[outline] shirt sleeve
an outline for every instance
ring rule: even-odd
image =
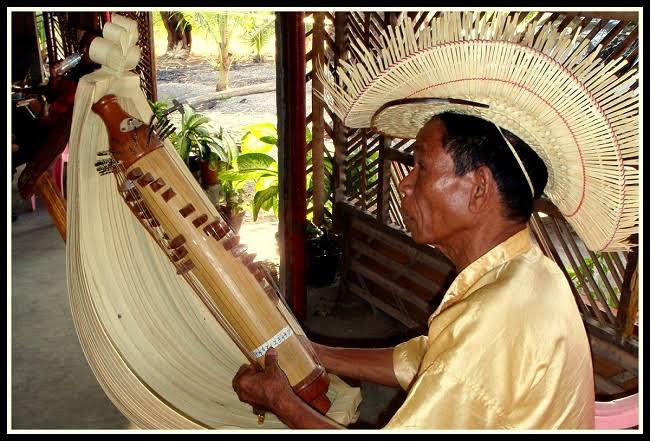
[[[402,388],[407,391],[418,371],[423,358],[427,350],[428,344],[428,340],[427,336],[419,336],[400,344],[395,347],[393,354],[393,367],[395,375]]]
[[[479,384],[475,383],[469,378],[460,378],[440,364],[436,363],[420,374],[409,392],[409,396],[384,429],[478,429],[488,427],[501,427],[502,408],[481,389]]]

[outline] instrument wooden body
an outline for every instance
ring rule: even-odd
[[[239,347],[247,358],[263,366],[265,351],[272,346],[277,348],[279,363],[296,393],[319,412],[326,413],[331,405],[326,395],[330,381],[323,367],[317,363],[295,334],[289,322],[292,318],[281,310],[284,306],[271,285],[266,281],[261,267],[239,242],[239,236],[232,232],[215,208],[197,193],[202,190],[178,170],[177,163],[150,126],[124,112],[113,95],[106,95],[92,106],[92,110],[102,118],[108,130],[110,151],[114,166],[113,170],[118,176],[118,188],[129,207],[156,241],[160,244],[176,267],[178,273],[184,277]]]

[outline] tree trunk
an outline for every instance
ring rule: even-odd
[[[222,91],[227,89],[229,84],[229,71],[232,61],[232,54],[228,52],[228,40],[222,36],[223,41],[220,45],[220,73],[216,89],[217,92]]]
[[[180,49],[185,50],[189,53],[191,49],[191,24],[185,20],[182,12],[161,11],[160,14],[164,25],[167,31],[167,38],[168,42],[167,49],[168,51],[176,49]]]
[[[215,89],[217,92],[224,91],[228,88],[229,80],[229,70],[223,67],[220,69],[219,78]]]

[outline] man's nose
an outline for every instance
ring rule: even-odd
[[[414,186],[414,172],[412,169],[408,174],[398,185],[398,190],[400,195],[402,199],[407,196],[409,196],[412,194]]]

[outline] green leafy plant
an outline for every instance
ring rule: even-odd
[[[188,164],[190,154],[193,154],[202,160],[214,163],[217,160],[225,158],[227,154],[223,147],[223,143],[219,143],[215,135],[209,126],[209,118],[196,112],[189,106],[185,106],[185,110],[181,120],[181,128],[178,134],[174,134],[174,144],[180,157]]]
[[[238,159],[237,167],[220,173],[219,178],[225,182],[232,182],[236,189],[250,182],[254,183],[255,191],[252,203],[253,220],[257,220],[260,210],[271,211],[278,217],[279,199],[279,181],[277,157],[278,150],[278,138],[276,125],[265,122],[252,125],[246,127],[241,144],[241,154]],[[312,172],[307,174],[306,186],[309,194],[313,189],[313,183]],[[306,134],[306,143],[310,142],[312,138],[311,132],[307,127]],[[331,173],[332,167],[331,161],[325,158],[325,166]],[[311,165],[311,151],[307,157],[307,166]],[[330,185],[327,181],[325,190],[329,195]],[[309,198],[308,207],[313,203],[313,198]]]
[[[216,130],[211,127],[209,118],[197,112],[190,106],[184,106],[181,121],[181,128],[179,132],[170,134],[170,140],[180,157],[192,172],[202,171],[201,181],[206,179],[205,173],[211,169],[217,176],[219,172],[230,170],[237,167],[237,162],[239,155],[239,147],[230,134],[222,127]],[[243,190],[233,188],[232,183],[225,182],[221,184],[219,203],[225,205],[233,214],[242,211],[245,203]],[[169,108],[169,104],[165,101],[150,102],[148,102],[156,118],[160,120],[164,112]],[[198,161],[198,166],[194,163]]]
[[[275,28],[275,24],[273,15],[267,16],[260,16],[257,14],[252,14],[250,19],[246,25],[243,37],[244,42],[255,52],[255,61],[259,63],[263,61],[261,53],[263,49],[274,36]]]

